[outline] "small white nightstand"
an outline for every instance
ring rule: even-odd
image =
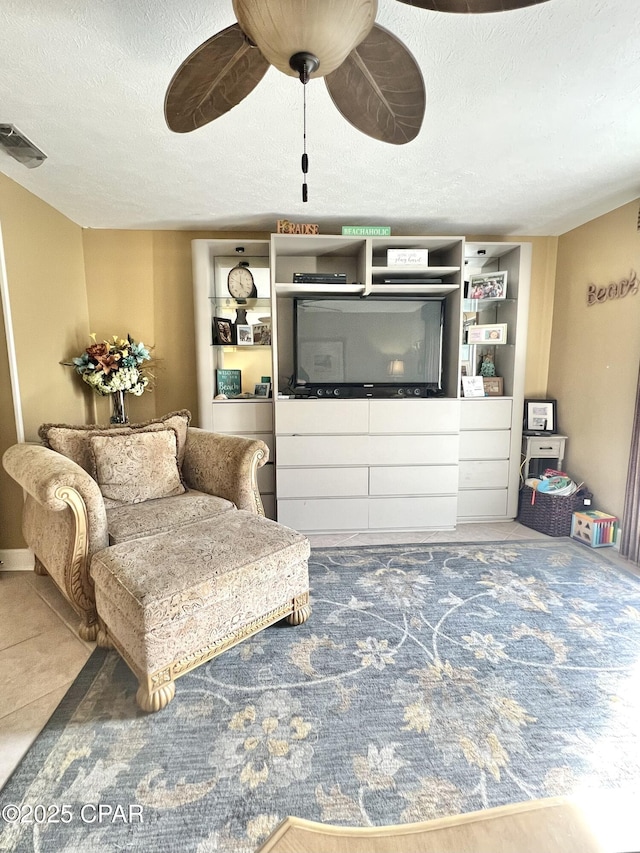
[[[565,443],[568,437],[563,435],[554,434],[546,436],[523,435],[522,446],[522,453],[524,457],[524,461],[522,467],[522,476],[525,481],[530,475],[529,471],[530,465],[532,459],[544,459],[555,460],[554,467],[558,470],[562,470],[562,465],[565,453]]]

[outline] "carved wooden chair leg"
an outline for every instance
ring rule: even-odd
[[[98,648],[113,649],[115,647],[108,633],[106,626],[99,619],[96,640]]]
[[[311,607],[309,603],[309,593],[302,594],[294,599],[294,605],[295,609],[292,613],[285,617],[285,620],[288,624],[296,626],[302,624],[307,621],[311,614]]]
[[[78,631],[79,634],[82,639],[88,641],[95,641],[99,630],[97,622],[85,620],[80,625]]]
[[[166,707],[175,695],[175,680],[166,681],[159,685],[154,687],[150,678],[145,677],[140,679],[138,690],[136,694],[136,700],[140,708],[147,712],[156,712]]]
[[[46,576],[49,574],[47,569],[37,556],[35,556],[34,565],[34,574],[41,576]]]

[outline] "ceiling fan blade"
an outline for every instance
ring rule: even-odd
[[[510,11],[549,1],[547,0],[399,0],[405,4],[433,11],[457,13],[480,13]]]
[[[376,139],[393,144],[406,144],[417,136],[424,116],[426,97],[421,71],[408,49],[392,34],[376,24],[370,33],[348,56],[341,66],[325,77],[330,96],[341,113],[352,125],[362,132]]]
[[[165,98],[165,119],[170,129],[179,133],[192,131],[218,118],[242,101],[258,84],[269,67],[269,63],[257,47],[251,45],[237,23],[218,33],[202,44],[181,64],[169,84]]]

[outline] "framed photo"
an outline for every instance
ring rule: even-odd
[[[506,299],[507,271],[497,272],[471,275],[469,278],[468,298],[480,300],[485,299]]]
[[[473,375],[472,364],[470,360],[465,360],[461,362],[460,372],[462,377],[468,377]]]
[[[507,343],[507,323],[500,324],[489,324],[470,326],[468,330],[467,339],[467,344],[490,344],[494,345]]]
[[[255,384],[254,392],[254,396],[259,397],[269,397],[271,386],[270,382],[261,382]]]
[[[233,345],[233,331],[232,322],[229,318],[213,317],[212,320],[212,343],[215,345]]]
[[[342,340],[329,341],[319,340],[302,341],[300,351],[301,361],[308,375],[308,382],[344,382],[344,344]]]
[[[557,401],[554,399],[526,399],[524,402],[524,431],[529,434],[540,435],[557,433]]]
[[[252,326],[253,332],[253,343],[256,345],[271,345],[271,325],[267,323],[259,323]]]
[[[485,396],[503,396],[503,377],[499,377],[483,377],[483,383]]]
[[[236,325],[236,343],[238,346],[247,345],[253,345],[253,330],[251,325]]]

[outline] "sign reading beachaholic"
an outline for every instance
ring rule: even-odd
[[[635,296],[640,289],[635,270],[631,270],[629,278],[622,279],[618,282],[613,282],[608,285],[604,285],[600,286],[593,284],[588,285],[587,294],[587,305],[591,306],[597,303],[602,303],[610,299],[622,298],[630,294]]]
[[[281,220],[277,220],[277,233],[294,234],[315,235],[320,233],[318,224],[304,223],[293,223],[288,220],[285,219]]]
[[[390,226],[342,226],[342,235],[347,236],[365,236],[378,237],[391,236],[391,230]]]

